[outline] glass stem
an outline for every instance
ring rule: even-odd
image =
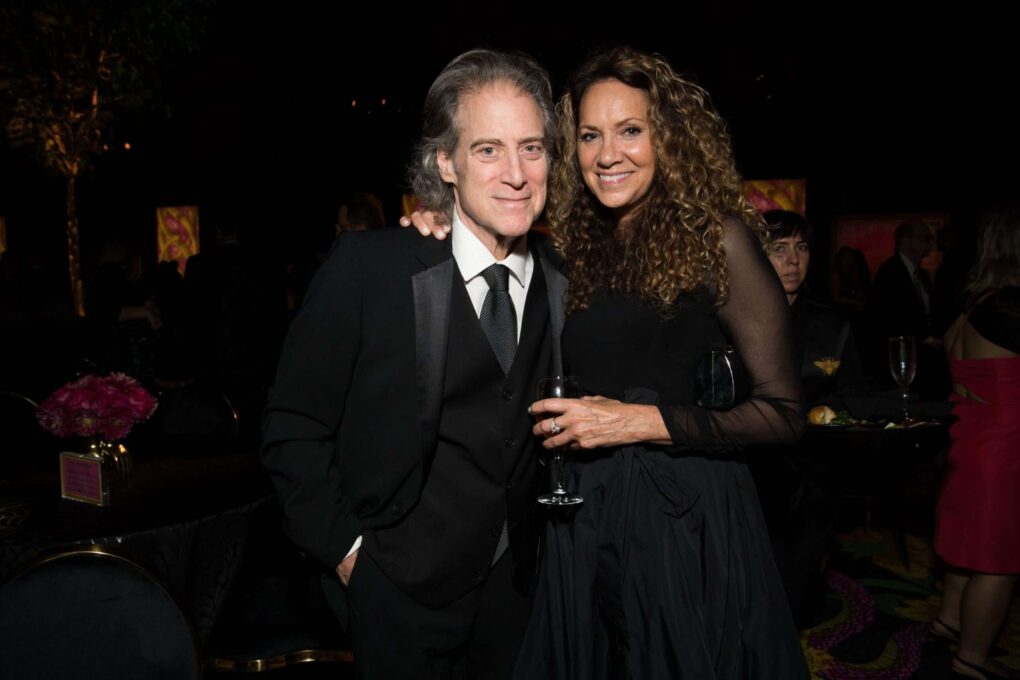
[[[566,494],[565,490],[563,486],[563,455],[557,448],[552,455],[550,463],[551,469],[551,473],[553,477],[554,493],[559,494]]]

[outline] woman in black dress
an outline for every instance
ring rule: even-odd
[[[563,150],[552,180],[549,220],[555,241],[569,265],[570,287],[563,347],[566,364],[594,399],[546,399],[531,405],[547,447],[569,446],[567,488],[586,498],[577,511],[553,510],[532,623],[515,673],[520,678],[799,678],[808,674],[774,563],[753,482],[738,452],[756,444],[795,441],[803,427],[798,370],[792,357],[787,306],[779,283],[760,247],[764,224],[742,195],[724,122],[711,110],[704,90],[677,76],[663,59],[622,47],[593,57],[582,66],[559,106]],[[697,407],[695,371],[705,354],[732,344],[749,375],[750,395],[728,412]]]

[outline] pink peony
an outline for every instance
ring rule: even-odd
[[[86,437],[93,436],[101,431],[100,417],[98,413],[89,409],[83,409],[75,412],[72,419],[72,429],[75,434]]]
[[[108,384],[126,398],[134,418],[139,421],[147,419],[155,411],[157,403],[154,397],[133,379],[122,373],[115,373],[108,377]]]
[[[123,406],[111,409],[103,420],[102,429],[102,433],[105,438],[112,441],[116,441],[125,438],[134,424],[135,420],[131,409]]]
[[[42,427],[56,436],[63,438],[72,435],[70,413],[51,398],[41,404],[37,412],[37,419]]]

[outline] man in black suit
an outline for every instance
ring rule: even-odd
[[[872,286],[871,314],[875,333],[874,348],[875,373],[884,377],[888,376],[888,338],[896,336],[913,336],[917,347],[918,365],[917,375],[913,388],[925,398],[943,399],[948,391],[948,372],[941,348],[941,339],[933,337],[932,312],[932,287],[930,274],[921,267],[921,262],[932,250],[934,236],[926,223],[918,219],[902,223],[895,230],[896,252],[879,267]]]
[[[551,90],[545,71],[527,56],[475,49],[451,61],[430,88],[424,107],[424,132],[411,169],[413,187],[424,204],[453,216],[451,240],[421,239],[414,230],[379,230],[342,235],[315,279],[288,335],[264,424],[263,462],[271,473],[283,506],[287,530],[297,544],[327,567],[326,594],[341,620],[349,623],[358,678],[504,678],[510,674],[530,611],[530,582],[537,562],[539,467],[527,409],[540,377],[560,370],[559,347],[565,285],[547,242],[527,232],[544,207],[553,125]]]
[[[917,337],[919,343],[930,336],[931,282],[930,274],[921,267],[921,261],[931,252],[934,239],[929,227],[922,220],[912,220],[900,224],[895,231],[896,252],[879,267],[874,280],[873,289],[874,304],[882,331],[890,335],[909,335]]]

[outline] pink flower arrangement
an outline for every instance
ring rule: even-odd
[[[37,411],[37,418],[42,427],[56,436],[62,438],[74,435],[85,437],[99,436],[112,441],[123,439],[135,424],[149,418],[157,408],[157,400],[134,379],[122,373],[114,373],[108,376],[89,375],[61,387],[40,404]]]

